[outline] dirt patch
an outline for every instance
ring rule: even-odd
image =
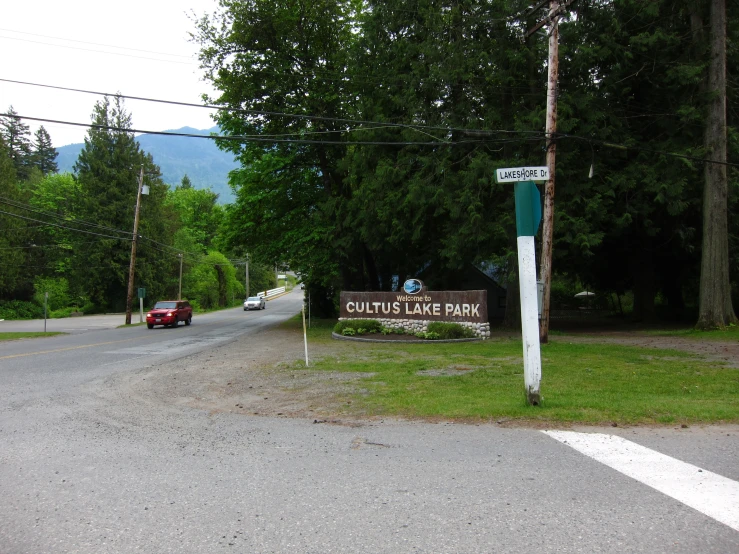
[[[311,417],[324,421],[329,417],[335,418],[342,415],[351,404],[350,396],[360,390],[356,383],[367,374],[324,371],[317,372],[305,370],[304,349],[301,333],[273,328],[188,357],[167,366],[152,369],[136,393],[159,402],[188,406],[213,413],[226,412],[268,416]],[[311,356],[329,357],[343,350],[338,342],[319,346],[311,345]]]
[[[553,338],[555,340],[570,342],[625,345],[644,348],[669,349],[688,352],[704,358],[709,361],[718,362],[732,368],[739,368],[739,343],[735,342],[707,340],[669,336],[664,337],[647,335],[636,332],[604,332],[585,336],[574,334]]]

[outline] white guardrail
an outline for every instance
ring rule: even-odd
[[[273,289],[257,293],[257,297],[263,297],[266,299],[268,299],[281,294],[285,292],[286,288],[284,286]]]

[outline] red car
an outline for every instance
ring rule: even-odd
[[[169,326],[176,327],[180,321],[184,321],[186,325],[190,325],[192,320],[192,308],[188,301],[160,301],[147,313],[146,318],[147,326],[150,330],[156,325]]]

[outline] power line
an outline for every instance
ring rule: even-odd
[[[81,51],[86,51],[101,54],[105,54],[155,61],[170,63],[192,65],[197,65],[197,62],[193,61],[189,62],[174,60],[167,60],[129,54],[114,52],[104,52],[97,50],[61,44],[53,44],[27,39],[12,37],[0,36],[0,39],[13,40],[29,43],[45,45],[70,49]]]
[[[65,216],[48,212],[20,202],[0,196],[0,203],[49,217],[62,220],[67,223],[77,224],[119,233],[130,234],[130,232],[89,222],[84,220],[72,219],[66,219]]]
[[[179,54],[174,54],[127,47],[123,47],[119,46],[93,42],[83,41],[72,39],[41,34],[22,31],[18,31],[10,29],[0,28],[0,31],[4,32],[8,32],[26,35],[50,39],[59,40],[77,43],[110,48],[114,48],[152,54],[192,59],[190,57]],[[5,37],[9,39],[13,37]]]
[[[687,155],[679,154],[671,152],[641,147],[633,147],[602,140],[582,137],[565,133],[556,133],[552,139],[565,138],[570,138],[585,141],[589,143],[619,150],[643,152],[662,155],[670,157],[705,163],[710,163],[732,167],[739,167],[739,163],[726,162]]]
[[[0,196],[0,203],[1,203],[43,215],[57,218],[69,223],[92,226],[111,231],[126,234],[130,234],[130,232],[121,230],[92,223],[81,220],[68,220],[59,215],[43,211],[24,204]],[[194,258],[201,258],[205,256],[204,254],[195,252],[189,252],[157,241],[143,235],[139,235],[141,239],[158,246],[152,246],[154,249],[164,253],[169,253],[173,252],[179,254],[187,255]],[[40,223],[39,227],[46,226],[54,226],[68,230],[91,234],[107,238],[120,238],[123,240],[133,240],[126,237],[112,237],[109,235],[98,234],[72,227],[43,222],[44,221],[29,218],[8,212],[0,211],[0,213],[23,219]],[[54,247],[73,246],[69,245],[56,244],[58,245],[35,245],[0,248],[0,250],[17,249],[28,249],[48,247]],[[97,243],[101,241],[88,241],[86,242],[76,242],[75,245]],[[238,263],[244,261],[240,259],[234,260],[226,259],[230,263]]]
[[[354,145],[377,146],[450,146],[475,144],[504,143],[546,140],[546,133],[538,131],[521,131],[528,134],[535,133],[540,136],[526,138],[499,140],[495,141],[491,140],[431,141],[423,142],[401,141],[336,141],[301,139],[283,139],[236,135],[226,136],[204,135],[185,133],[177,133],[162,131],[152,131],[129,128],[123,128],[93,124],[87,124],[42,118],[29,117],[16,114],[14,117],[22,119],[120,132],[195,138],[227,141],[234,142],[250,142],[328,145],[347,146]],[[565,133],[557,133],[551,138],[555,139],[567,138],[581,140],[589,143],[617,149],[645,152],[704,163],[711,163],[733,167],[739,167],[738,163],[714,160],[637,146],[631,146]],[[487,134],[500,132],[517,133],[517,131],[484,131],[468,130],[467,134],[483,136]],[[0,117],[10,117],[9,114],[0,113]]]
[[[0,250],[34,249],[57,248],[72,248],[78,245],[85,244],[94,244],[102,241],[87,241],[79,242],[75,241],[72,245],[72,243],[65,244],[61,243],[53,244],[47,244],[41,245],[33,244],[26,246],[22,246],[4,247],[0,248]]]
[[[132,240],[132,238],[114,236],[102,234],[66,226],[47,222],[13,213],[0,210],[0,214],[4,214],[12,217],[43,224],[47,226],[51,226],[69,230],[72,231],[108,238],[119,240]]]
[[[469,131],[469,129],[426,125],[362,120],[314,115],[289,113],[261,110],[253,110],[208,104],[200,104],[127,95],[66,87],[0,78],[0,82],[5,82],[81,93],[102,96],[109,96],[132,100],[151,102],[186,107],[191,107],[251,115],[257,115],[294,118],[315,121],[324,121],[338,123],[347,123],[359,125],[378,125],[416,130],[421,129],[454,132]],[[538,134],[538,131],[512,131],[499,129],[487,131],[504,134]],[[90,127],[90,124],[83,124],[30,118],[26,117],[26,119]],[[155,134],[154,132],[145,131],[146,133]],[[180,136],[189,136],[184,134]],[[201,137],[204,135],[195,135]]]
[[[488,142],[483,140],[472,140],[450,141],[441,140],[433,141],[364,141],[318,140],[294,138],[289,139],[269,138],[251,135],[247,136],[237,135],[221,136],[146,130],[130,128],[124,128],[88,123],[82,123],[27,116],[18,114],[12,115],[0,112],[0,117],[16,117],[20,119],[103,130],[118,132],[207,139],[244,143],[245,142],[280,143],[330,145],[348,146],[353,145],[396,146],[443,146],[465,144],[474,144]],[[499,131],[507,133],[517,133],[514,131]],[[397,127],[402,125],[391,125]]]

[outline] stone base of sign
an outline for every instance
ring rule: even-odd
[[[456,339],[441,339],[433,340],[416,338],[414,335],[396,335],[397,339],[379,338],[368,338],[368,336],[356,337],[358,336],[345,336],[332,332],[332,338],[339,340],[378,343],[402,343],[406,344],[443,343],[474,342],[478,342],[485,339],[478,337],[474,338]],[[382,337],[382,335],[368,335],[371,337]]]
[[[391,329],[401,329],[408,333],[427,332],[430,321],[422,320],[400,319],[370,318],[339,318],[339,321],[358,319],[374,319],[380,322],[381,326]],[[457,322],[461,326],[472,330],[475,336],[484,340],[490,338],[490,323]]]

